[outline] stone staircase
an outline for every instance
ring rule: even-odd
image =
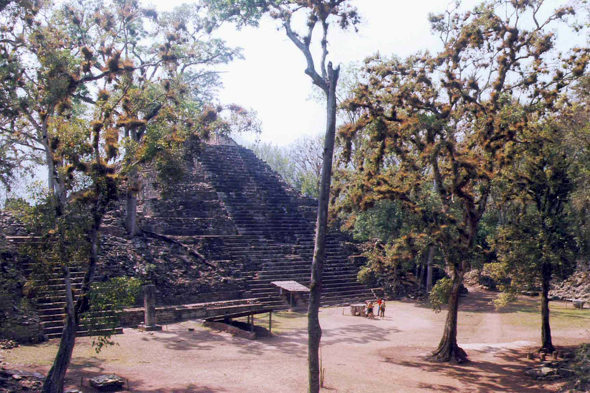
[[[138,212],[139,224],[144,230],[163,235],[199,250],[219,271],[241,280],[244,290],[223,301],[203,300],[206,316],[222,315],[242,309],[278,310],[289,308],[285,297],[279,296],[279,289],[269,283],[273,281],[296,281],[309,287],[314,246],[316,201],[303,197],[290,187],[265,163],[257,158],[252,151],[236,145],[208,145],[204,144],[197,155],[187,157],[185,178],[171,189],[163,190],[149,174],[139,199]],[[357,282],[358,267],[350,261],[351,251],[347,247],[344,235],[332,229],[327,236],[323,281],[322,306],[342,305],[374,298],[369,288]],[[48,338],[61,336],[65,314],[65,285],[57,270],[49,273],[37,295],[40,318]],[[105,217],[105,234],[124,238],[124,230],[120,224],[122,214],[120,209]],[[71,275],[74,293],[79,290],[84,273],[73,266]],[[81,326],[80,335],[101,331],[101,326]],[[30,236],[12,236],[11,243],[31,242]],[[127,269],[114,274],[129,274]],[[103,319],[108,322],[110,315],[103,315]],[[30,268],[27,274],[33,274]]]
[[[62,276],[60,268],[56,266],[47,268],[42,272],[41,266],[25,262],[22,267],[24,275],[35,284],[34,288],[37,305],[37,310],[45,336],[49,339],[61,337],[64,324],[66,299],[65,280]],[[119,327],[113,329],[107,328],[106,324],[114,319],[115,315],[95,315],[93,320],[97,325],[89,326],[81,322],[77,335],[82,336],[93,335],[105,333],[118,334],[123,330]],[[45,240],[34,236],[6,236],[7,241],[16,248],[23,245],[32,246],[40,244]],[[75,296],[81,288],[85,272],[79,267],[74,265],[70,269],[72,290]]]
[[[303,197],[290,187],[265,163],[257,158],[252,151],[236,145],[202,145],[198,154],[186,158],[187,170],[183,180],[171,189],[165,190],[152,179],[146,179],[138,207],[138,222],[144,230],[163,235],[199,250],[217,270],[241,281],[240,291],[222,301],[214,301],[215,297],[206,299],[199,309],[208,317],[233,313],[237,310],[277,310],[289,308],[285,298],[279,295],[279,290],[269,283],[273,281],[296,281],[309,287],[314,246],[316,201]],[[323,281],[322,306],[342,305],[374,298],[369,288],[357,282],[358,267],[351,261],[351,254],[344,235],[332,229],[327,236]],[[48,339],[61,336],[65,314],[65,285],[57,269],[47,273],[37,295],[39,314]],[[123,211],[117,209],[105,218],[104,234],[124,239],[125,235],[121,222]],[[83,277],[83,271],[73,266],[71,274],[74,293],[79,290]],[[15,245],[36,242],[29,236],[16,233],[6,239]],[[99,326],[81,326],[79,334],[84,335],[101,331],[103,327]],[[96,319],[108,322],[113,316],[105,314]],[[123,269],[112,274],[130,274],[128,270]],[[26,274],[35,276],[31,268],[25,268]],[[114,266],[107,265],[106,269],[113,273]],[[131,241],[127,240],[121,244],[129,245]],[[121,254],[125,254],[126,248],[121,248]],[[120,327],[113,333],[121,333]]]
[[[237,233],[233,235],[220,235],[223,252],[216,256],[221,260],[241,261],[248,290],[243,296],[259,299],[266,307],[286,308],[285,300],[278,296],[278,289],[269,283],[273,281],[296,281],[309,287],[314,246],[316,201],[303,197],[291,188],[265,163],[257,158],[251,150],[235,145],[203,145],[195,166],[192,180],[207,184],[217,193],[220,208],[234,224]],[[323,285],[322,302],[324,306],[350,303],[374,298],[369,288],[358,283],[356,279],[358,268],[349,261],[349,252],[343,246],[344,236],[332,230],[328,235]],[[197,234],[185,234],[181,237],[186,243],[201,238]]]
[[[64,324],[66,300],[66,292],[65,279],[61,276],[59,268],[54,268],[49,274],[36,296],[38,312],[44,331],[44,335],[49,339],[57,338],[61,337]],[[112,326],[112,321],[116,321],[116,315],[109,313],[103,313],[99,315],[92,315],[91,319],[82,318],[77,334],[79,336],[97,335],[107,333],[114,334],[118,334],[122,333],[122,327],[111,328],[107,326]],[[73,265],[70,269],[71,283],[75,301],[81,287],[85,272],[79,267]],[[33,275],[31,269],[25,268],[25,274]]]
[[[266,164],[255,156],[253,152],[240,146],[218,145],[204,145],[198,159],[206,174],[206,178],[214,187],[241,235],[259,235],[278,241],[292,242],[297,240],[298,236],[312,234],[314,229],[314,222],[305,217],[299,205],[304,205],[315,208],[316,202],[308,198],[302,198],[293,190]]]

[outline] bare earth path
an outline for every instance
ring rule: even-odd
[[[338,308],[323,309],[321,313],[323,366],[326,370],[325,391],[342,392],[420,392],[431,391],[454,392],[538,392],[557,391],[560,385],[537,382],[524,375],[524,369],[534,362],[525,360],[527,351],[539,344],[540,326],[537,300],[526,299],[505,312],[497,312],[489,304],[494,294],[472,291],[462,301],[459,319],[459,343],[467,352],[471,362],[461,365],[447,365],[427,361],[424,356],[436,347],[441,336],[446,312],[436,314],[426,307],[414,302],[389,302],[385,320],[371,320],[350,316],[348,309]],[[87,379],[98,374],[113,373],[128,379],[131,392],[188,392],[293,393],[306,391],[306,353],[307,335],[305,314],[285,313],[273,318],[273,331],[276,337],[252,341],[201,328],[195,321],[166,326],[163,332],[143,333],[129,328],[115,340],[120,344],[95,355],[90,344],[93,339],[79,339],[68,380],[69,387],[89,392]],[[559,347],[569,346],[590,340],[590,310],[569,310],[563,303],[552,303],[554,343]],[[47,344],[23,347],[1,353],[7,363],[6,367],[47,372],[56,350],[56,342]],[[261,319],[256,322],[262,326],[269,321]]]

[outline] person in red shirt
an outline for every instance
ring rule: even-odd
[[[378,300],[377,298],[377,316],[381,315],[381,304],[383,304],[383,298],[379,298]]]

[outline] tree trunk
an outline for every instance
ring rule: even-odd
[[[109,194],[106,201],[99,196],[98,200],[92,209],[93,224],[90,232],[91,246],[91,251],[89,256],[88,265],[76,304],[74,304],[74,294],[72,288],[70,271],[67,263],[68,255],[65,245],[64,227],[58,227],[60,236],[58,245],[62,262],[62,268],[66,289],[66,316],[59,349],[53,364],[44,382],[42,393],[62,393],[66,373],[70,364],[81,314],[89,308],[87,295],[91,288],[98,258],[99,232],[110,196]],[[63,213],[63,206],[57,197],[56,215],[59,219]],[[97,194],[101,195],[99,186],[95,185]]]
[[[75,343],[76,334],[78,326],[78,322],[74,305],[71,283],[71,279],[68,267],[64,264],[62,268],[64,272],[64,276],[66,288],[66,316],[62,333],[59,349],[53,364],[44,382],[42,389],[42,393],[62,393],[65,376],[70,363]]]
[[[51,194],[56,194],[58,191],[56,186],[55,177],[56,170],[55,165],[53,161],[51,152],[48,146],[44,146],[46,157],[47,166],[48,174],[48,189]]]
[[[430,245],[429,248],[429,252],[427,262],[427,271],[426,286],[426,290],[429,294],[431,290],[433,285],[433,275],[432,268],[433,270],[432,263],[433,265],[434,252],[435,250],[434,245]]]
[[[126,200],[126,215],[125,222],[127,231],[130,236],[135,236],[138,234],[137,219],[137,198],[134,192],[128,190]]]
[[[49,175],[52,180],[54,189],[53,193],[54,212],[56,220],[58,239],[58,251],[65,285],[66,305],[65,309],[66,313],[59,349],[53,364],[44,382],[42,389],[42,393],[62,393],[65,376],[70,363],[75,341],[78,324],[74,303],[74,296],[72,290],[70,270],[68,265],[69,257],[66,247],[65,233],[66,233],[65,223],[61,221],[65,212],[65,196],[63,188],[59,187],[60,184],[52,159],[51,164],[47,163],[50,171]],[[48,154],[48,158],[52,158],[52,154]]]
[[[49,191],[56,199],[57,197],[59,205],[56,206],[58,209],[65,205],[67,196],[65,192],[65,186],[58,175],[58,169],[56,163],[53,158],[53,152],[49,144],[49,138],[46,131],[44,131],[44,135],[42,141],[48,173],[47,172],[48,178],[47,177]]]
[[[329,88],[327,94],[327,121],[323,157],[323,161],[316,227],[315,244],[311,272],[310,293],[308,311],[308,354],[309,376],[309,393],[316,393],[320,392],[320,373],[319,350],[322,332],[319,320],[319,310],[321,298],[323,266],[325,257],[325,242],[327,233],[328,215],[333,154],[336,128],[336,88],[340,69],[333,70],[330,64],[329,69]]]
[[[419,287],[420,293],[425,293],[426,291],[426,286],[427,266],[427,260],[425,261],[421,260],[420,262],[421,264],[420,268],[419,281]]]
[[[138,172],[137,168],[133,167],[130,171],[128,177],[127,185],[126,204],[126,215],[125,222],[127,231],[130,236],[135,236],[139,234],[139,229],[137,225],[137,194],[139,189]]]
[[[416,268],[415,275],[416,281],[418,285],[418,290],[421,294],[423,286],[422,275],[423,269],[423,265],[419,259],[418,259],[416,263]]]
[[[551,353],[555,351],[552,341],[550,324],[549,295],[551,276],[552,276],[551,267],[549,264],[544,263],[541,268],[542,272],[542,292],[541,299],[542,337],[542,347],[547,353]]]
[[[463,281],[464,272],[455,268],[453,273],[453,282],[449,302],[449,307],[443,335],[438,347],[431,356],[432,359],[443,362],[457,362],[459,363],[468,361],[466,352],[457,345],[457,327],[458,317],[459,297],[461,285]]]

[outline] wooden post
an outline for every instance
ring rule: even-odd
[[[533,360],[534,358],[534,356],[533,352],[528,352],[527,357],[528,360]]]
[[[155,327],[156,325],[155,309],[156,297],[155,287],[152,283],[144,286],[144,325],[147,327]]]
[[[251,332],[255,331],[254,330],[254,314],[252,314],[251,317]]]

